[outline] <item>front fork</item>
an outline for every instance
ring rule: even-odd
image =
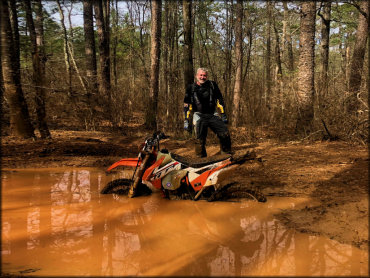
[[[150,157],[150,153],[146,153],[142,163],[141,164],[135,175],[134,181],[133,182],[130,187],[129,194],[128,192],[128,197],[132,198],[135,197],[138,184],[140,183]]]

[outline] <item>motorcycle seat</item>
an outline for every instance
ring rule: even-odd
[[[209,157],[199,158],[185,157],[177,154],[171,153],[171,157],[182,164],[186,167],[199,168],[218,162],[231,158],[231,154],[222,154]]]

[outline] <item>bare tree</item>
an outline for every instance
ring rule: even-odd
[[[169,0],[165,0],[164,5],[164,38],[162,46],[163,52],[163,79],[165,110],[165,125],[168,130],[169,128],[169,121],[170,123],[169,114],[169,109],[170,105],[169,100],[170,100],[169,89],[169,82],[170,80],[168,76],[170,72],[169,69],[169,61],[170,39],[170,2]]]
[[[1,57],[4,88],[4,92],[5,98],[9,105],[10,111],[10,127],[13,134],[21,138],[35,138],[34,130],[31,124],[27,105],[23,93],[21,85],[20,72],[19,63],[17,65],[15,49],[20,46],[15,46],[14,41],[12,28],[10,22],[8,0],[0,0],[1,24]],[[13,34],[16,36],[19,34]]]
[[[265,57],[266,63],[265,69],[266,73],[266,83],[267,89],[265,93],[265,106],[266,104],[269,109],[270,105],[269,107],[270,104],[268,100],[271,96],[272,79],[271,74],[271,33],[272,13],[272,5],[271,1],[267,1],[267,8],[266,6],[267,12],[267,22],[266,29],[267,27],[266,38],[266,59]]]
[[[288,10],[288,5],[286,1],[283,1],[284,11],[283,30],[284,35],[283,36],[284,41],[283,46],[283,52],[287,52],[288,58],[288,60],[287,67],[289,71],[293,71],[294,69],[294,61],[293,54],[292,41],[290,31],[290,26],[288,18],[289,8]]]
[[[243,34],[242,30],[243,22],[243,0],[237,0],[236,9],[235,35],[235,48],[236,68],[235,81],[233,99],[233,104],[232,127],[236,127],[238,124],[240,104],[240,99],[242,92],[242,81],[243,73],[242,75],[243,67]]]
[[[175,81],[178,77],[177,72],[178,70],[175,63],[176,58],[174,54],[175,49],[175,45],[177,41],[178,23],[177,25],[178,17],[178,1],[166,0],[164,7],[163,24],[164,22],[163,31],[162,49],[163,55],[163,87],[165,111],[164,115],[166,128],[169,129],[175,125],[178,119],[178,105],[176,104],[178,99],[178,94],[175,87],[179,85]],[[192,79],[193,82],[193,73],[191,73]],[[184,55],[184,60],[185,59],[185,52]],[[182,88],[181,92],[183,92]]]
[[[60,21],[62,26],[64,43],[63,45],[65,65],[66,65],[66,70],[68,77],[68,93],[71,98],[72,95],[72,66],[71,61],[70,54],[68,50],[68,36],[66,27],[64,21],[64,14],[60,4],[60,1],[58,0],[56,2],[58,6],[60,17]]]
[[[20,41],[19,34],[18,17],[17,12],[18,8],[17,5],[17,1],[10,1],[8,0],[8,2],[10,10],[10,18],[12,31],[13,35],[14,47],[15,58],[14,63],[16,64],[16,68],[20,70],[21,66],[20,65]]]
[[[161,1],[152,0],[151,3],[151,64],[150,87],[149,99],[146,114],[146,124],[147,128],[153,129],[157,129],[157,118],[156,120],[157,113],[159,82],[160,51],[161,27],[161,13],[162,5]]]
[[[281,101],[283,101],[282,93],[283,89],[283,81],[282,74],[283,76],[282,67],[281,57],[280,44],[280,38],[276,22],[276,17],[274,13],[272,16],[274,33],[275,35],[275,47],[274,51],[276,67],[275,65],[275,85],[276,91],[275,95],[278,96]],[[269,101],[269,104],[271,102],[271,98],[267,100]]]
[[[367,16],[368,24],[368,74],[370,74],[370,1],[368,1],[368,12]],[[367,82],[368,90],[368,94],[370,97],[370,78],[368,75]]]
[[[115,6],[112,15],[113,28],[112,33],[113,38],[112,41],[112,67],[113,68],[112,71],[113,75],[114,85],[117,86],[118,79],[117,72],[117,56],[118,36],[118,23],[119,19],[118,6],[118,0],[115,1]],[[112,7],[114,3],[112,1]]]
[[[231,101],[232,94],[231,90],[232,62],[232,45],[233,47],[232,41],[233,19],[233,5],[232,1],[224,0],[226,13],[225,22],[225,31],[224,50],[225,48],[224,55],[225,64],[223,76],[224,89],[224,100],[226,103],[226,107],[231,106],[232,99]]]
[[[26,12],[27,23],[30,35],[32,51],[33,78],[33,82],[35,87],[36,94],[35,97],[37,120],[38,128],[40,132],[41,138],[50,138],[51,136],[46,120],[45,101],[44,79],[45,75],[45,68],[40,55],[40,49],[43,45],[43,40],[40,36],[44,32],[40,30],[43,29],[40,20],[38,23],[39,36],[37,36],[34,22],[32,14],[31,0],[23,0],[23,2]],[[38,12],[40,8],[42,14],[42,7],[39,6]],[[41,5],[40,1],[38,5]]]
[[[273,15],[273,25],[275,37],[275,49],[274,49],[276,68],[276,79],[280,79],[282,75],[282,67],[280,49],[280,39],[278,30],[276,24],[275,15]]]
[[[85,40],[85,53],[86,73],[86,77],[87,97],[89,105],[89,109],[90,115],[88,116],[88,120],[93,128],[94,127],[94,123],[93,119],[95,115],[95,100],[97,96],[98,90],[97,75],[97,71],[96,52],[94,31],[93,18],[93,3],[89,0],[84,0],[83,3],[84,34]]]
[[[99,87],[100,95],[107,100],[107,105],[106,110],[114,126],[115,124],[112,117],[112,104],[111,88],[110,77],[110,58],[109,35],[109,26],[110,25],[106,26],[107,22],[110,22],[105,18],[110,14],[104,14],[103,4],[103,0],[94,0],[94,7],[97,29],[98,33],[98,37],[100,68],[100,79]],[[106,0],[104,1],[110,1]]]
[[[168,99],[167,110],[171,117],[169,122],[176,132],[179,130],[179,126],[182,122],[177,115],[180,115],[180,111],[181,107],[179,102],[182,98],[183,86],[181,86],[181,98],[179,95],[179,84],[180,60],[178,56],[179,50],[178,44],[179,36],[178,38],[179,26],[179,20],[177,15],[179,12],[179,6],[177,1],[169,1],[169,19],[168,42],[168,69],[169,75],[168,90],[168,94],[167,101]],[[177,92],[174,95],[173,92]]]
[[[358,25],[356,34],[356,38],[352,56],[349,77],[349,90],[351,95],[349,96],[347,106],[346,108],[348,113],[352,113],[357,112],[359,106],[358,95],[360,91],[362,76],[363,67],[366,48],[366,42],[368,35],[368,22],[367,18],[369,15],[368,5],[367,1],[361,1],[359,8],[360,13],[359,14]]]
[[[43,8],[41,0],[35,0],[34,5],[35,3],[36,19],[35,23],[36,37],[36,42],[38,49],[40,60],[40,69],[41,73],[44,79],[45,75],[45,66],[47,59],[47,57],[45,51],[45,47],[44,26],[44,19]]]
[[[330,25],[331,19],[330,21],[331,9],[331,1],[324,1],[326,2],[321,2],[321,6],[318,14],[319,14],[322,20],[321,35],[321,55],[322,59],[321,68],[322,66],[321,73],[321,78],[320,82],[321,86],[321,95],[326,96],[328,92],[328,80],[329,58],[329,53],[330,31]],[[321,8],[323,8],[322,14],[321,12]]]
[[[94,31],[93,18],[93,6],[92,2],[88,0],[84,0],[83,5],[84,32],[85,40],[85,56],[86,66],[87,86],[89,90],[89,94],[95,95],[97,92],[97,86],[98,86],[96,78],[97,76],[96,50],[95,43]]]
[[[4,89],[3,73],[1,59],[1,51],[2,47],[0,42],[0,99],[1,103],[3,101]],[[1,20],[0,22],[0,31],[1,29]],[[2,110],[2,106],[1,106],[0,110],[1,112]]]
[[[194,79],[193,59],[192,50],[193,41],[192,40],[192,1],[190,0],[183,0],[183,10],[184,32],[184,84],[185,89],[187,85],[193,83]]]
[[[301,4],[300,27],[299,54],[298,90],[297,94],[298,102],[298,117],[296,127],[296,132],[307,134],[311,132],[313,118],[314,114],[313,103],[315,90],[314,85],[314,61],[315,31],[315,27],[316,5],[314,1],[302,1]]]

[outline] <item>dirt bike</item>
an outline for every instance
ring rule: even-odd
[[[169,199],[178,199],[205,200],[210,201],[246,198],[261,202],[265,202],[266,198],[260,191],[235,182],[229,183],[228,180],[232,171],[237,167],[247,161],[256,159],[256,155],[254,151],[246,151],[233,154],[234,155],[226,154],[216,155],[209,158],[197,158],[196,160],[171,153],[166,149],[160,149],[160,140],[168,138],[164,133],[156,132],[153,136],[147,137],[137,158],[125,158],[118,161],[113,164],[106,170],[108,174],[118,167],[134,167],[134,172],[131,179],[117,179],[110,182],[101,190],[101,194],[115,193],[120,194],[127,194],[130,198],[137,196],[150,194],[154,191],[162,191],[165,197]]]

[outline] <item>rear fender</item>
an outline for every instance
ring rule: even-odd
[[[203,186],[208,186],[213,185],[212,181],[212,177],[211,175],[215,173],[221,169],[231,165],[231,161],[226,161],[228,162],[224,163],[217,167],[213,169],[207,171],[201,174],[196,178],[190,182],[191,185],[195,191],[199,191]],[[208,179],[211,178],[211,180]]]
[[[138,162],[139,158],[126,158],[118,161],[111,165],[107,170],[108,171],[110,171],[115,168],[119,166],[130,167],[136,167],[137,165],[140,166],[141,164],[141,160],[140,160],[138,165]]]

